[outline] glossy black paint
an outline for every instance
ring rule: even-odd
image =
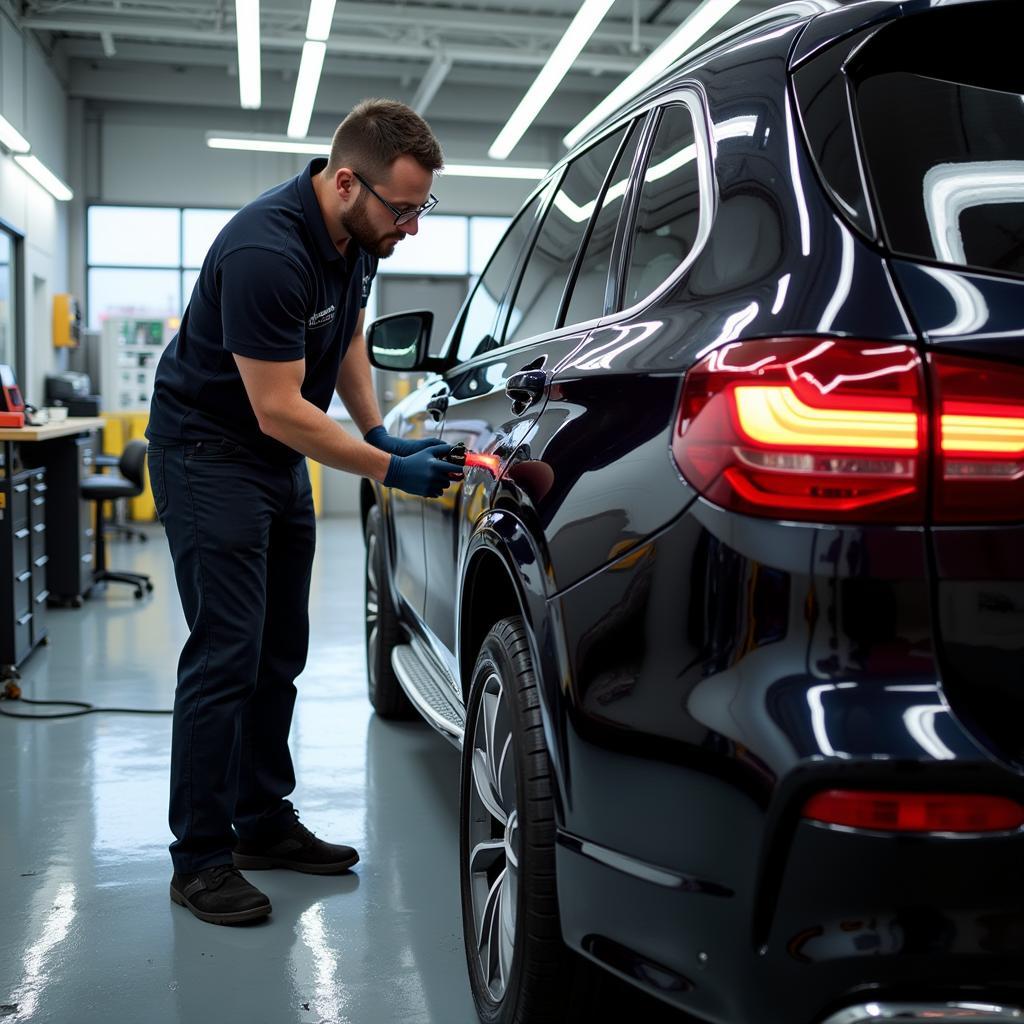
[[[685,273],[638,308],[620,310],[623,250],[612,259],[604,315],[454,365],[400,405],[387,425],[406,436],[438,435],[496,457],[495,470],[475,469],[441,501],[424,503],[379,493],[394,533],[393,572],[408,627],[428,640],[457,695],[470,674],[481,625],[516,608],[528,625],[541,684],[545,730],[558,786],[558,882],[564,938],[586,955],[663,999],[717,1024],[813,1024],[860,996],[921,999],[967,995],[1024,999],[1024,870],[1020,834],[978,838],[894,837],[826,829],[801,820],[805,799],[832,786],[992,792],[1023,798],[1020,692],[1024,689],[1024,527],[970,528],[824,526],[754,519],[724,511],[701,499],[676,470],[669,445],[684,373],[702,354],[728,341],[803,334],[878,339],[1021,362],[1021,283],[890,259],[878,246],[869,207],[820,180],[830,159],[807,145],[801,79],[816,88],[812,64],[837,38],[854,42],[883,21],[928,3],[851,5],[814,19],[792,19],[708,52],[630,107],[630,117],[652,98],[687,91],[700,109],[714,171],[710,235]],[[523,409],[504,390],[509,377],[524,370],[548,374],[545,395]],[[422,543],[422,563],[406,552]]]

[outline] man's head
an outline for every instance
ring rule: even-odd
[[[336,130],[327,167],[322,173],[323,188],[317,191],[332,234],[352,238],[365,250],[383,258],[391,255],[397,242],[407,234],[415,234],[418,229],[418,216],[396,224],[396,220],[429,204],[433,173],[444,165],[441,149],[428,124],[408,106],[392,100],[368,99],[356,106]]]

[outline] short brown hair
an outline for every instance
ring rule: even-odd
[[[427,122],[408,106],[398,101],[374,98],[362,100],[348,115],[335,130],[327,171],[332,172],[343,166],[349,166],[376,182],[386,180],[393,162],[402,155],[410,155],[425,169],[433,172],[443,168],[443,158],[440,146]]]

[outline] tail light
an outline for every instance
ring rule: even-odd
[[[990,795],[832,790],[818,794],[808,801],[803,810],[803,818],[823,823],[873,831],[967,833],[1006,832],[1024,827],[1024,806],[1014,800]]]
[[[1024,520],[1024,368],[939,354],[931,357],[937,414],[933,427],[936,464],[935,519],[940,522]]]
[[[923,518],[927,444],[925,391],[920,356],[909,346],[819,338],[755,340],[727,345],[710,353],[688,372],[673,440],[673,454],[685,478],[710,500],[725,507],[750,514],[800,520],[910,522]]]

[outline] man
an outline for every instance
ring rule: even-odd
[[[158,513],[167,530],[179,593],[190,631],[179,662],[173,721],[169,823],[173,832],[171,898],[205,922],[235,924],[267,916],[271,902],[237,870],[281,867],[320,875],[345,871],[359,860],[355,849],[324,842],[304,827],[288,798],[296,783],[287,741],[296,692],[293,682],[305,666],[308,638],[308,599],[316,529],[305,457],[423,496],[438,497],[457,473],[437,456],[440,443],[402,441],[385,433],[374,392],[363,332],[364,309],[377,262],[418,229],[418,220],[437,202],[429,192],[443,155],[427,123],[402,103],[369,99],[355,108],[336,130],[329,160],[314,160],[302,173],[249,203],[226,226],[211,246],[180,328],[159,363],[148,431],[150,477]],[[353,438],[325,413],[335,388],[366,440]]]

